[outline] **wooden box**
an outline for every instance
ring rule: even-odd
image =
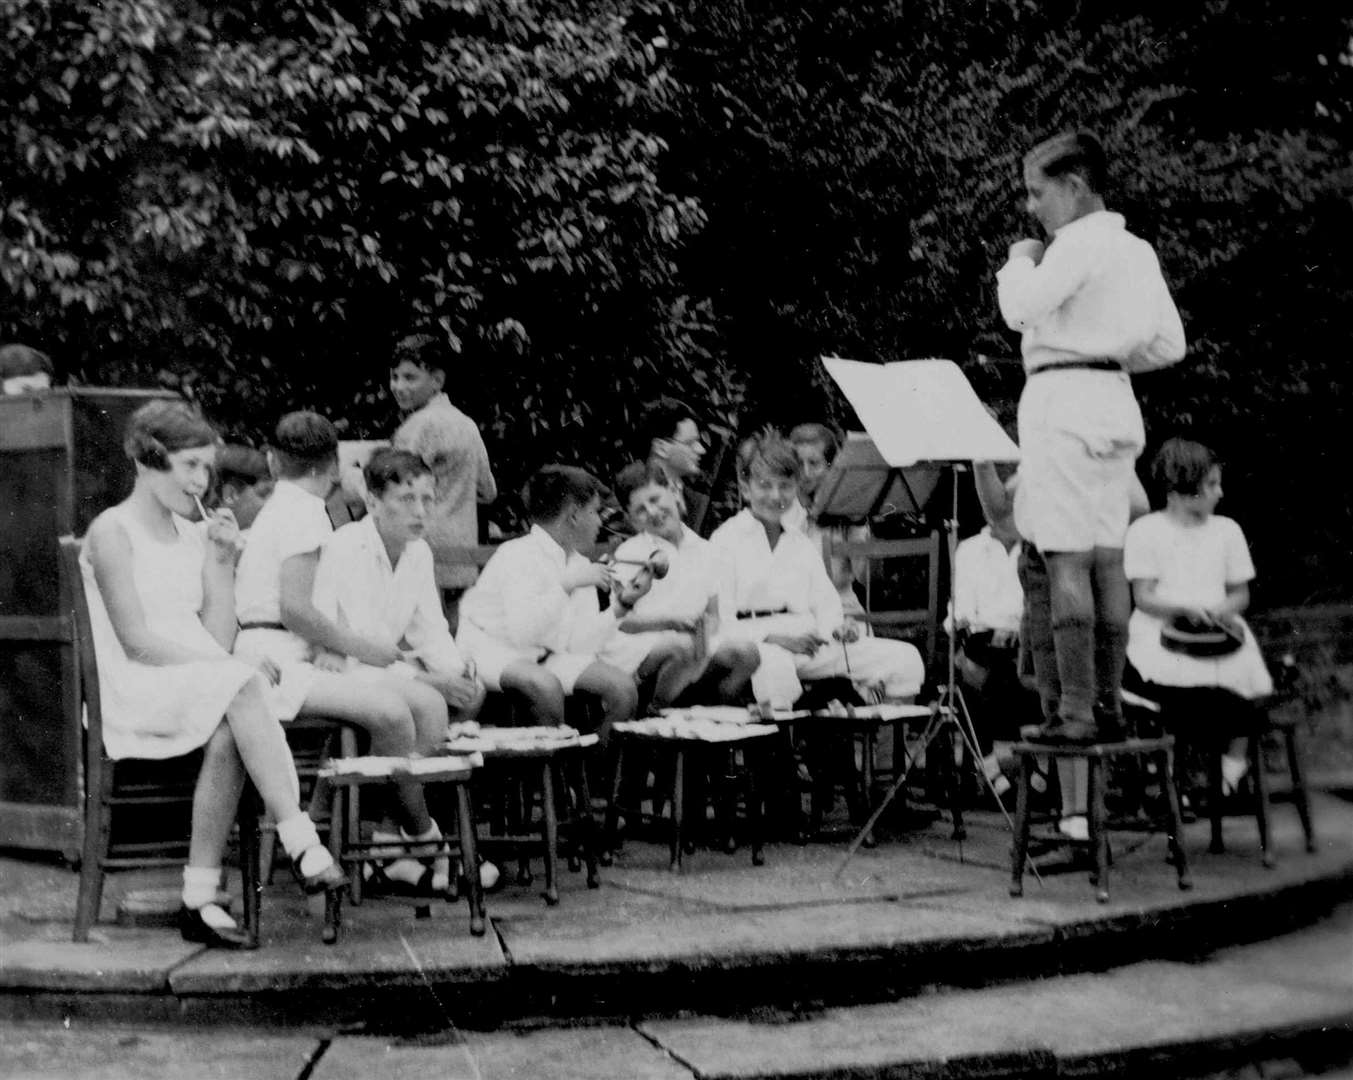
[[[59,851],[75,859],[81,844],[83,729],[77,705],[72,625],[61,576],[57,537],[67,533],[81,536],[94,516],[130,493],[135,470],[122,451],[123,430],[131,413],[149,399],[174,397],[165,391],[71,388],[0,399],[0,846]]]

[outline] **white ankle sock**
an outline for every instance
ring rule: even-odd
[[[185,906],[198,912],[203,921],[214,929],[233,929],[237,925],[228,913],[216,903],[221,875],[220,867],[205,867],[185,866],[183,870],[183,884],[182,899]]]
[[[1222,783],[1222,793],[1229,795],[1236,790],[1240,781],[1248,771],[1249,763],[1247,757],[1236,757],[1229,754],[1222,754],[1220,763]]]
[[[278,838],[287,854],[296,861],[301,875],[309,877],[322,871],[333,863],[332,855],[321,844],[313,821],[305,812],[299,812],[277,823],[276,831]]]
[[[431,863],[433,869],[432,882],[432,889],[439,891],[445,891],[449,888],[450,880],[450,861],[449,856],[435,856]],[[438,824],[433,820],[427,832],[415,836],[401,830],[402,837],[411,842],[424,842],[443,839],[443,835]]]

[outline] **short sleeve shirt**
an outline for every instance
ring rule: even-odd
[[[251,527],[247,543],[236,572],[236,612],[241,626],[253,623],[280,624],[280,574],[283,563],[294,556],[318,551],[334,531],[323,500],[288,481],[280,480]]]

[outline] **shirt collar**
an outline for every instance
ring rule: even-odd
[[[565,565],[569,556],[565,550],[550,534],[537,524],[533,524],[528,535],[535,538],[536,543],[552,560],[561,566]]]
[[[1106,210],[1093,211],[1062,226],[1056,230],[1054,235],[1058,238],[1083,231],[1096,232],[1122,231],[1125,227],[1125,218],[1119,213]]]

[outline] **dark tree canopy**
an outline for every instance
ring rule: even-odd
[[[387,433],[395,418],[382,389],[394,340],[417,329],[445,342],[455,400],[482,424],[506,488],[547,459],[579,461],[606,475],[629,454],[624,441],[642,402],[666,393],[697,402],[724,425],[847,417],[815,363],[822,353],[883,360],[942,354],[963,363],[981,393],[1008,410],[1019,392],[1018,345],[996,314],[993,277],[1009,241],[1027,233],[1017,175],[1027,145],[1061,128],[1088,126],[1103,136],[1113,160],[1110,204],[1156,247],[1185,319],[1191,354],[1181,367],[1137,380],[1152,443],[1188,428],[1227,460],[1225,511],[1241,520],[1257,552],[1262,602],[1351,596],[1345,564],[1353,514],[1341,475],[1340,433],[1353,424],[1341,363],[1350,352],[1353,78],[1350,17],[1262,0],[1088,5],[1061,0],[802,0],[796,3],[666,0],[407,0],[198,4],[182,0],[0,0],[0,130],[9,154],[0,187],[0,334],[45,348],[68,376],[99,383],[181,385],[236,435],[262,435],[286,408],[319,407],[359,436]]]

